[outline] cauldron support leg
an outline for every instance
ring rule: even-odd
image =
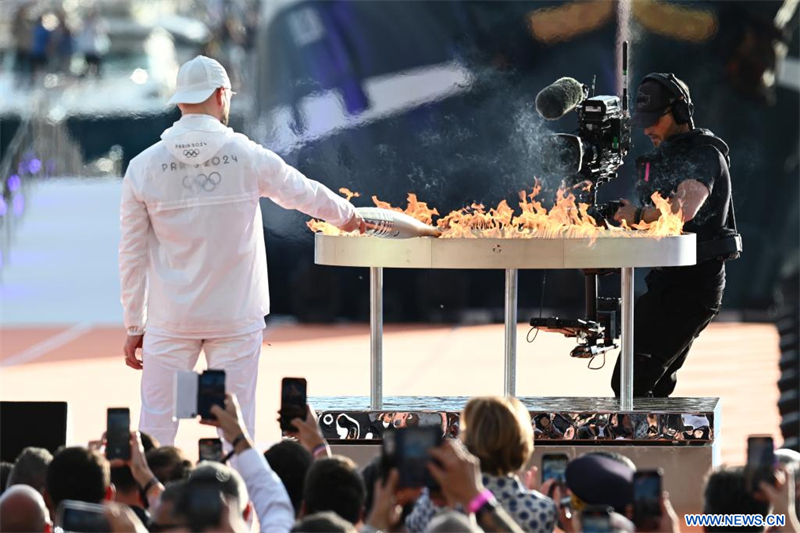
[[[634,267],[621,268],[621,314],[622,330],[621,373],[620,410],[625,411],[633,410],[634,357]]]
[[[370,267],[370,274],[370,351],[370,409],[379,410],[383,409],[382,365],[383,343],[383,267]]]
[[[517,307],[518,293],[518,269],[505,269],[505,354],[504,359],[505,363],[504,372],[504,395],[515,396],[516,392],[516,344],[518,311]]]

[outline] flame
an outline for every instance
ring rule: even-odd
[[[351,201],[352,198],[357,197],[355,198],[362,196],[357,192],[353,192],[346,188],[341,188],[337,191],[344,196],[347,201]]]
[[[673,214],[672,208],[667,199],[662,198],[657,192],[651,196],[651,200],[661,213],[660,217],[651,223],[642,222],[633,226],[634,228],[641,231],[646,231],[650,236],[661,237],[681,234],[683,223],[683,214],[681,208]]]
[[[372,195],[372,200],[376,207],[393,211],[398,212],[404,212],[403,209],[396,207],[392,206],[390,203],[379,200],[376,195]]]
[[[670,203],[656,192],[651,198],[662,215],[652,223],[642,222],[631,227],[623,221],[619,227],[600,225],[589,213],[590,205],[576,202],[576,197],[570,190],[563,187],[557,191],[555,205],[549,210],[537,199],[542,187],[537,181],[529,194],[524,190],[519,192],[519,215],[504,199],[495,207],[487,210],[484,205],[476,203],[450,213],[438,219],[435,224],[442,232],[441,238],[588,238],[592,240],[601,237],[646,237],[657,238],[680,235],[683,227],[682,211],[673,212]],[[406,209],[401,209],[372,196],[373,203],[378,207],[407,214],[426,224],[434,225],[433,216],[439,216],[439,212],[418,199],[415,194],[409,192]],[[346,234],[327,222],[312,220],[306,224],[312,231],[330,235]],[[339,191],[349,200],[360,195],[343,188]]]
[[[327,222],[314,219],[312,219],[305,223],[311,231],[315,233],[321,233],[327,235],[357,235],[356,232],[349,233],[341,231],[340,229]],[[349,202],[353,198],[357,198],[361,196],[359,192],[355,192],[343,187],[337,191]]]
[[[439,216],[438,210],[434,208],[432,209],[428,207],[427,203],[418,201],[416,194],[409,193],[407,200],[408,204],[404,212],[405,214],[409,215],[426,224],[431,225],[433,222],[433,215]]]
[[[327,222],[314,219],[312,219],[305,223],[311,231],[315,233],[321,233],[325,235],[340,235],[345,234],[341,230]]]

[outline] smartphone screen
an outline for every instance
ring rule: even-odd
[[[663,491],[662,485],[663,471],[659,470],[639,471],[634,474],[633,486],[634,490],[633,510],[634,514],[634,522],[639,530],[655,530],[659,525],[662,513],[661,510],[661,498]]]
[[[431,460],[430,449],[437,447],[442,443],[442,429],[436,426],[398,428],[395,432],[395,462],[399,472],[399,486],[403,488],[418,487],[427,487],[433,491],[438,491],[439,487],[428,471],[427,464]]]
[[[105,508],[101,505],[69,500],[63,500],[59,506],[57,521],[63,531],[68,532],[94,533],[107,532],[111,530],[110,525],[105,516]]]
[[[381,452],[382,450],[381,463],[381,474],[382,478],[386,479],[390,469],[396,467],[396,431],[392,426],[382,433]]]
[[[107,459],[118,459],[129,460],[131,456],[130,443],[130,413],[128,408],[111,408],[107,409],[106,454]]]
[[[282,385],[280,415],[280,426],[282,431],[296,431],[296,428],[291,424],[291,420],[298,418],[305,420],[306,416],[307,390],[307,381],[303,378],[287,378],[282,379]]]
[[[769,436],[752,436],[748,438],[746,474],[748,491],[753,493],[759,490],[759,485],[761,481],[772,484],[775,482],[774,473],[775,461],[773,437]]]
[[[222,370],[206,370],[198,377],[198,396],[197,407],[198,415],[204,420],[212,420],[216,418],[209,411],[213,405],[218,405],[224,409],[225,393],[225,372]]]
[[[543,483],[551,479],[555,479],[562,484],[566,483],[565,474],[568,462],[569,462],[568,456],[564,454],[545,454],[542,458],[542,483]]]
[[[198,441],[199,457],[199,461],[205,461],[222,462],[224,458],[222,442],[219,438],[205,438]]]
[[[582,533],[611,533],[612,531],[610,515],[610,511],[605,508],[597,508],[593,506],[588,506],[581,513],[581,517]]]

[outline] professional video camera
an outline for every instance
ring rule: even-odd
[[[594,86],[589,97],[589,87],[570,77],[561,78],[541,91],[536,97],[536,108],[540,115],[547,120],[556,120],[574,109],[578,113],[578,134],[556,134],[545,139],[544,153],[549,154],[545,163],[545,173],[562,177],[567,186],[571,186],[577,202],[590,205],[588,213],[600,224],[608,225],[621,204],[617,201],[597,205],[596,194],[598,186],[617,177],[617,171],[631,147],[631,124],[628,106],[627,71],[628,42],[623,42],[623,97],[603,95],[594,97]],[[620,336],[620,302],[618,298],[597,298],[597,277],[609,271],[585,270],[586,300],[586,319],[536,318],[530,319],[530,326],[541,330],[556,332],[578,339],[579,345],[570,352],[572,357],[591,358],[618,347],[617,342]]]
[[[588,87],[580,85],[581,93],[587,95],[575,107],[579,122],[578,135],[560,133],[545,139],[545,143],[551,154],[550,160],[545,162],[549,171],[565,176],[567,180],[588,181],[592,184],[592,192],[598,186],[616,177],[618,168],[623,164],[623,160],[630,147],[631,130],[629,113],[617,96],[598,96],[588,97]],[[549,97],[548,92],[558,85],[579,84],[575,79],[563,78],[541,92],[537,98],[537,108],[547,108],[545,102]]]
[[[631,125],[628,107],[627,82],[624,86],[622,98],[614,95],[589,96],[589,87],[572,78],[564,77],[542,90],[536,97],[536,108],[540,115],[547,120],[556,120],[574,109],[578,116],[578,135],[561,133],[546,137],[543,152],[549,156],[543,162],[546,174],[562,177],[568,186],[588,181],[589,187],[575,187],[576,200],[594,207],[595,214],[600,214],[603,222],[609,220],[619,205],[598,206],[596,202],[596,191],[598,186],[617,177],[617,171],[631,147]],[[623,64],[627,64],[627,45],[623,45]]]

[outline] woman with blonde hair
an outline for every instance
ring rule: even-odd
[[[470,400],[465,407],[460,420],[460,438],[471,453],[479,458],[484,486],[492,492],[498,501],[526,533],[552,533],[555,524],[557,508],[552,500],[536,491],[527,489],[520,479],[519,474],[525,466],[533,453],[533,430],[530,414],[518,399],[511,397],[477,397]],[[412,512],[406,520],[407,529],[412,533],[422,533],[441,508],[432,501],[426,489],[417,501]]]

